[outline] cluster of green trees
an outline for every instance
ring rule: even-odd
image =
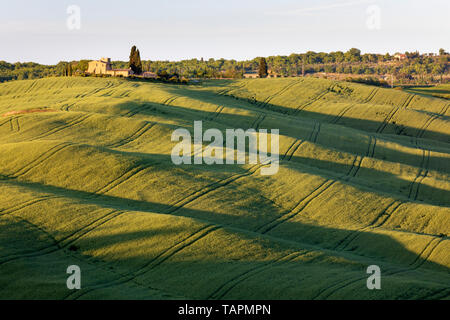
[[[327,53],[310,51],[299,54],[292,54],[288,56],[271,56],[264,58],[258,57],[252,60],[240,61],[229,59],[193,59],[178,61],[159,61],[141,60],[139,50],[133,45],[129,61],[112,61],[113,68],[130,68],[137,74],[147,71],[156,72],[162,79],[169,78],[241,78],[246,71],[255,70],[265,76],[269,70],[283,76],[295,76],[320,72],[367,75],[376,75],[393,74],[399,79],[406,81],[419,78],[423,79],[428,75],[440,77],[450,72],[449,63],[449,54],[443,49],[439,49],[439,55],[434,56],[422,55],[417,52],[405,52],[407,59],[398,62],[391,54],[362,54],[359,49],[353,48],[345,52],[339,51]],[[56,65],[50,66],[33,63],[8,63],[0,60],[0,80],[23,79],[38,78],[52,76],[84,75],[88,65],[88,60],[61,62]]]
[[[394,74],[399,77],[428,74],[429,75],[442,75],[450,72],[449,63],[449,56],[442,48],[439,56],[424,56],[417,53],[407,53],[408,59],[399,62],[391,54],[362,54],[359,49],[353,48],[345,52],[338,51],[327,53],[310,51],[302,54],[292,54],[288,56],[270,56],[263,59],[259,57],[251,60],[241,61],[220,59],[214,60],[192,59],[175,62],[169,61],[144,61],[143,63],[151,71],[158,73],[164,71],[170,74],[178,74],[187,78],[241,78],[246,71],[253,70],[261,72],[260,66],[263,62],[263,68],[267,68],[262,74],[266,74],[268,69],[282,76],[295,76],[320,72],[368,75],[375,75]],[[119,67],[121,62],[116,62]]]
[[[394,74],[401,80],[412,80],[413,74],[417,78],[423,83],[426,76],[429,75],[435,76],[442,80],[442,76],[450,71],[449,64],[449,55],[444,53],[444,54],[437,56],[429,57],[431,56],[417,56],[413,59],[408,59],[399,66],[395,68],[392,72]]]
[[[13,63],[9,63],[4,61],[0,61],[0,82],[10,80],[15,80],[32,79],[56,76],[60,76],[83,75],[87,69],[89,60],[79,60],[81,61],[65,62],[60,62],[56,65],[43,65],[33,62],[19,63],[21,62]]]

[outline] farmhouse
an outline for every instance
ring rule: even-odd
[[[405,54],[398,53],[394,55],[394,58],[400,61],[400,60],[404,60],[408,57],[405,56],[407,55]]]
[[[259,76],[258,72],[256,71],[248,71],[243,74],[244,78],[258,78]]]
[[[89,62],[88,67],[87,73],[94,74],[104,74],[114,76],[120,76],[127,77],[133,74],[133,72],[130,68],[128,69],[112,69],[111,64],[111,59],[109,58],[101,58],[100,60],[96,60],[92,61]]]
[[[148,71],[144,71],[142,74],[142,77],[147,78],[152,78],[156,79],[157,78],[157,74],[153,72]]]
[[[259,78],[259,72],[257,71],[247,71],[243,73],[244,78]],[[270,78],[277,78],[281,77],[281,75],[277,73],[270,69],[269,69],[267,73],[267,77]]]
[[[269,68],[267,77],[270,78],[278,78],[282,76],[271,69],[270,70]]]

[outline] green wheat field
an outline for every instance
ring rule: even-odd
[[[65,77],[0,83],[0,299],[450,299],[450,118],[449,85],[440,86],[439,91],[412,89],[405,91],[323,79],[299,78],[228,80],[211,80],[189,85],[177,85],[124,79]],[[261,166],[249,164],[219,165],[174,165],[171,160],[172,132],[179,127],[193,131],[194,120],[203,120],[203,128],[279,129],[279,172],[273,175],[260,175]],[[69,290],[66,286],[68,265],[78,265],[81,269],[81,290]],[[381,290],[369,290],[366,284],[370,264],[381,267]]]

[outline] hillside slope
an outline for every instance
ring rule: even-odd
[[[103,78],[50,78],[0,83],[0,178],[0,298],[89,299],[101,298],[170,299],[450,299],[450,133],[448,100],[358,84],[310,78],[298,78],[207,81],[200,85],[173,85]],[[193,132],[194,120],[203,120],[203,128],[280,129],[280,165],[278,173],[270,176],[260,175],[261,165],[175,165],[171,162],[172,132],[181,127]],[[73,291],[66,289],[66,267],[73,264],[80,265],[82,272],[82,289]],[[379,265],[382,272],[382,290],[367,290],[368,265]]]

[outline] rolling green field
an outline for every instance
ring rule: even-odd
[[[0,85],[0,172],[0,299],[450,299],[450,104],[449,100],[359,84],[311,78],[295,78],[207,81],[197,85],[173,85],[104,78],[76,78],[68,77],[6,82]],[[260,175],[260,165],[174,165],[171,161],[171,134],[177,128],[193,129],[194,120],[203,120],[203,128],[280,129],[280,165],[278,173],[270,176]],[[66,288],[67,267],[74,264],[81,267],[81,291]],[[378,265],[381,269],[381,290],[367,290],[368,265]]]
[[[434,97],[442,98],[446,99],[450,99],[450,84],[441,84],[441,85],[426,87],[411,87],[405,88],[405,92],[406,91],[410,93],[422,95],[428,95]]]

